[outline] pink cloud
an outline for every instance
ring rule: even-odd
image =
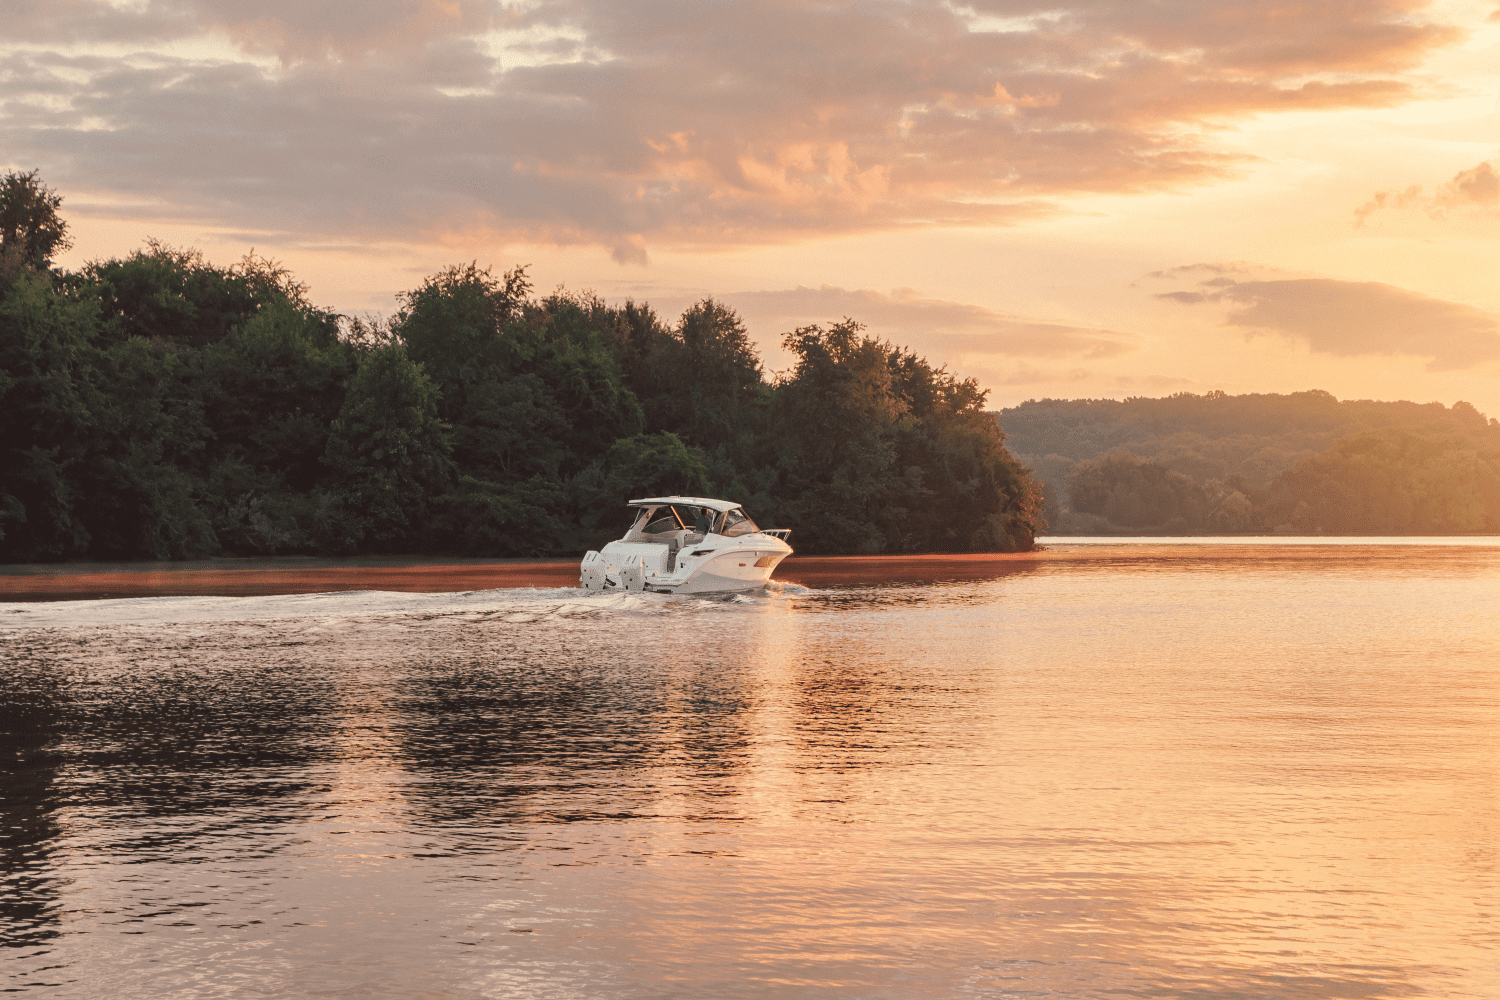
[[[813,322],[834,322],[847,317],[863,323],[872,334],[932,355],[942,363],[982,355],[1002,355],[1010,357],[1100,359],[1118,356],[1136,349],[1139,338],[1130,333],[1007,314],[980,305],[930,298],[907,288],[884,293],[868,289],[851,290],[825,285],[818,288],[802,287],[784,290],[745,292],[725,296],[755,329],[784,331]]]
[[[152,197],[194,221],[350,239],[435,239],[459,230],[488,230],[503,239],[599,242],[625,261],[641,261],[651,244],[712,247],[937,225],[996,225],[1058,211],[1077,193],[1175,190],[1235,172],[1247,159],[1214,144],[1216,132],[1243,117],[1275,110],[1391,106],[1420,93],[1410,68],[1461,33],[1423,20],[1415,0],[1325,2],[1070,0],[1064,3],[980,0],[970,8],[928,0],[707,4],[685,0],[543,0],[515,8],[487,0],[342,0],[328,4],[170,0],[121,7],[98,0],[21,0],[6,33],[29,46],[0,51],[0,142],[17,164],[42,166],[51,184],[132,199]],[[253,60],[81,54],[68,46],[114,41],[143,46],[205,32],[281,60],[274,71]]]
[[[1483,161],[1474,167],[1459,172],[1428,196],[1422,185],[1412,185],[1399,191],[1377,191],[1369,200],[1354,211],[1357,227],[1362,226],[1369,216],[1386,209],[1421,208],[1434,218],[1441,218],[1454,209],[1490,209],[1500,204],[1500,174],[1491,161]]]
[[[1157,297],[1187,305],[1222,304],[1230,306],[1224,323],[1247,331],[1247,336],[1273,332],[1306,345],[1311,351],[1342,357],[1403,355],[1429,359],[1427,371],[1471,369],[1500,359],[1500,317],[1470,305],[1439,299],[1379,282],[1356,282],[1317,278],[1255,280],[1224,276],[1200,283],[1196,289],[1162,293]]]

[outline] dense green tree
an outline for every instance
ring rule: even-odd
[[[577,549],[576,537],[578,533],[567,495],[557,482],[540,475],[524,480],[515,479],[495,480],[462,474],[453,489],[434,498],[431,518],[419,540],[424,547],[451,554],[512,557],[541,555]]]
[[[782,344],[799,358],[791,373],[777,384],[771,407],[772,433],[780,475],[774,488],[777,516],[797,532],[799,550],[836,552],[1029,549],[1040,526],[1040,492],[1004,448],[1002,435],[982,409],[985,394],[971,381],[961,381],[906,352],[861,335],[861,325],[847,319],[826,329],[807,326],[787,335]]]
[[[704,299],[684,312],[677,327],[677,338],[683,347],[676,386],[685,403],[678,427],[687,440],[705,449],[730,444],[755,430],[756,404],[765,387],[762,366],[742,320],[732,309],[712,299]]]
[[[70,248],[72,242],[67,235],[67,225],[57,213],[63,198],[42,184],[37,169],[26,173],[11,171],[0,177],[0,280],[15,276],[22,268],[46,270],[55,255]]]
[[[454,457],[461,467],[492,480],[528,479],[538,475],[557,483],[606,451],[616,438],[639,432],[644,424],[640,405],[624,383],[607,332],[609,312],[595,300],[558,294],[534,303],[524,297],[530,286],[519,268],[500,277],[473,264],[440,272],[406,295],[393,327],[417,362],[427,365],[442,393],[441,416],[454,426]]]
[[[922,482],[932,496],[911,520],[918,529],[908,535],[906,550],[1012,550],[1031,547],[1035,534],[1043,528],[1041,490],[1004,447],[1005,436],[984,408],[987,393],[972,379],[961,380],[909,352],[894,348],[889,355],[894,390],[906,404],[906,419],[901,422],[897,438],[899,467],[921,470]]]
[[[342,406],[345,385],[356,370],[357,352],[341,341],[324,316],[283,301],[271,304],[225,338],[200,352],[198,365],[206,421],[213,427],[218,455],[236,454],[256,466],[275,469],[292,489],[311,490],[323,473],[321,462],[331,424]]]
[[[1471,465],[1500,447],[1500,425],[1463,401],[1452,405],[1338,399],[1323,391],[1280,395],[1177,394],[1161,399],[1031,401],[998,414],[1018,455],[1057,493],[1056,523],[1063,533],[1152,529],[1227,532],[1284,530],[1381,532],[1398,530],[1439,532],[1477,530],[1484,521],[1463,512],[1485,507],[1489,481]],[[1098,490],[1076,499],[1069,494],[1073,475],[1086,468],[1094,470],[1081,481],[1094,482],[1101,475],[1098,465],[1108,454],[1123,455],[1188,477],[1200,487],[1205,513],[1201,522],[1193,520],[1197,502],[1187,503],[1177,524],[1161,514],[1161,478],[1116,471],[1108,517]],[[1412,482],[1392,493],[1379,483],[1430,469],[1437,455],[1453,455],[1451,467],[1415,493]],[[1404,450],[1391,443],[1402,433],[1433,443],[1434,456]],[[1407,496],[1447,497],[1414,505],[1412,521],[1400,518]],[[1356,469],[1386,470],[1363,481]],[[1436,483],[1454,484],[1454,493],[1439,489]],[[1191,493],[1179,482],[1172,495]],[[1326,503],[1320,496],[1342,497]]]
[[[218,540],[232,551],[270,554],[313,551],[318,545],[314,526],[327,504],[318,488],[329,472],[323,461],[332,425],[344,401],[345,387],[356,369],[358,354],[354,347],[340,339],[328,315],[285,299],[271,302],[227,336],[198,353],[195,374],[205,425],[211,429],[212,443],[196,466],[206,480],[204,490]]]
[[[353,367],[350,349],[338,341],[334,317],[305,305],[299,287],[277,266],[253,257],[227,270],[208,265],[198,254],[152,245],[124,260],[95,262],[74,275],[31,270],[5,283],[0,304],[0,349],[7,456],[0,510],[26,528],[11,531],[7,551],[23,558],[85,554],[103,558],[178,558],[222,551],[306,551],[314,544],[306,530],[312,482],[327,473],[320,463],[327,431]],[[300,491],[298,510],[288,514],[289,491]],[[300,534],[277,523],[302,521]]]
[[[898,538],[925,494],[918,471],[897,468],[896,427],[906,405],[892,390],[892,374],[885,345],[861,335],[862,325],[847,320],[825,329],[817,325],[799,328],[783,338],[783,347],[798,357],[792,372],[778,384],[772,411],[772,438],[777,442],[777,462],[781,472],[775,492],[781,522],[797,533],[799,548],[821,551],[881,552],[887,548],[893,527]]]
[[[534,365],[564,415],[565,427],[560,437],[567,453],[560,472],[569,477],[609,450],[618,438],[632,436],[644,430],[644,415],[638,400],[624,383],[620,367],[605,333],[610,310],[595,298],[553,294],[527,310],[529,323],[541,345]]]
[[[175,249],[152,239],[146,247],[124,258],[90,262],[74,279],[90,287],[100,303],[102,321],[101,335],[106,342],[121,342],[131,337],[162,340],[197,348],[219,341],[269,305],[289,302],[305,308],[305,288],[276,263],[250,255],[237,265],[225,268],[209,264],[197,250]],[[324,321],[333,324],[332,314],[325,314]]]
[[[442,390],[444,416],[459,416],[467,406],[465,391],[472,383],[485,381],[489,369],[514,370],[529,358],[532,345],[527,340],[521,320],[531,286],[522,268],[514,269],[498,277],[473,263],[448,268],[425,279],[417,289],[400,294],[401,306],[391,326],[405,344],[412,360],[423,365],[428,375]]]
[[[390,345],[363,356],[329,435],[324,460],[333,474],[332,485],[338,502],[320,526],[327,545],[336,550],[352,551],[367,544],[383,551],[409,543],[419,535],[432,498],[446,492],[453,475],[448,427],[438,418],[438,389],[401,345]]]
[[[1395,429],[1366,432],[1341,441],[1327,451],[1306,460],[1277,478],[1258,498],[1256,514],[1261,528],[1301,533],[1391,535],[1414,534],[1488,534],[1500,532],[1500,441],[1455,433],[1416,433]]]
[[[754,510],[771,510],[771,488],[776,478],[774,450],[765,449],[772,387],[766,383],[760,360],[737,313],[710,298],[689,307],[673,328],[663,324],[649,307],[631,302],[611,311],[605,322],[627,386],[641,403],[648,433],[676,433],[687,445],[701,449],[711,493],[736,497]]]
[[[209,556],[219,550],[195,467],[200,461],[208,434],[195,401],[182,391],[184,356],[164,345],[136,337],[94,352],[92,425],[87,454],[75,471],[80,494],[74,510],[91,537],[90,554],[107,559],[181,559]]]
[[[708,471],[701,451],[685,444],[675,433],[665,432],[657,434],[642,434],[616,440],[609,450],[574,479],[571,485],[578,505],[584,543],[594,548],[622,532],[623,509],[630,500],[644,497],[677,495],[704,496],[710,493]]]
[[[802,328],[786,338],[799,363],[789,375],[769,385],[743,322],[727,305],[705,298],[668,326],[646,305],[611,306],[594,295],[560,292],[535,298],[521,268],[499,275],[473,264],[445,269],[403,296],[391,322],[337,316],[310,304],[304,287],[283,268],[253,254],[228,268],[154,241],[126,257],[95,261],[73,272],[51,268],[51,255],[67,245],[57,197],[33,174],[7,174],[0,191],[0,559],[177,558],[222,554],[411,550],[497,555],[575,552],[617,532],[621,504],[635,496],[668,493],[711,494],[745,502],[761,521],[791,523],[804,551],[901,551],[1027,547],[1038,525],[1038,490],[1004,448],[1004,436],[983,412],[984,392],[913,355],[863,336],[857,323]]]
[[[682,428],[688,417],[689,410],[684,385],[691,377],[687,352],[678,333],[663,323],[649,305],[629,301],[612,311],[600,304],[602,326],[613,352],[618,359],[624,383],[633,393],[642,407],[646,433],[655,433]]]
[[[1158,463],[1143,461],[1127,453],[1113,453],[1082,465],[1068,478],[1067,485],[1074,511],[1100,516],[1117,525],[1139,529],[1151,528],[1177,530],[1202,527],[1209,513],[1208,500],[1203,487],[1187,476],[1170,470]]]
[[[0,532],[0,560],[23,561],[71,556],[85,553],[91,537],[74,510],[80,489],[75,475],[86,455],[98,405],[91,383],[90,343],[97,321],[97,303],[70,293],[45,272],[27,272],[4,283],[0,306]]]

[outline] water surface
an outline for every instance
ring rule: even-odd
[[[715,600],[526,589],[432,595],[376,592],[236,598],[189,597],[0,605],[0,729],[4,729],[0,854],[0,988],[46,997],[1481,997],[1500,997],[1500,749],[1500,550],[1486,544],[1133,544],[1054,543],[1056,558],[1007,565],[986,580],[886,578]]]

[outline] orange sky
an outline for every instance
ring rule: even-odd
[[[63,264],[128,252],[149,235],[231,263],[251,248],[280,260],[311,284],[315,301],[340,310],[390,312],[395,294],[446,263],[529,264],[534,283],[648,300],[666,317],[711,294],[741,311],[775,369],[782,331],[849,316],[987,386],[997,407],[1028,398],[1326,389],[1343,398],[1463,399],[1500,416],[1500,288],[1489,278],[1500,226],[1500,15],[1495,2],[1398,0],[1105,0],[853,3],[554,0],[370,0],[321,4],[216,0],[20,0],[0,44],[0,168],[33,169],[62,194],[77,243]]]

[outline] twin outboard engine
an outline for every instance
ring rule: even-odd
[[[641,557],[625,559],[620,566],[611,566],[598,551],[591,550],[585,555],[580,568],[580,584],[583,589],[591,591],[618,591],[641,592],[645,589],[647,570]]]

